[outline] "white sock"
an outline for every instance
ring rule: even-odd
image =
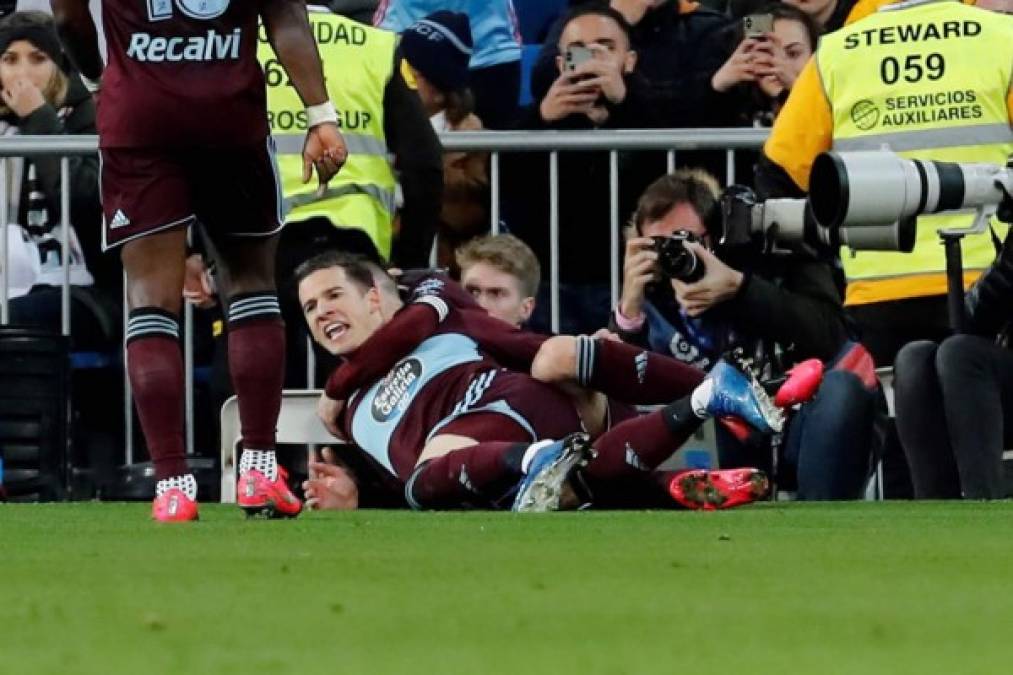
[[[256,470],[263,474],[269,481],[273,481],[277,479],[278,469],[275,450],[266,450],[244,449],[241,456],[240,463],[240,473],[244,473],[252,470]]]
[[[707,412],[707,408],[711,401],[714,391],[714,384],[713,379],[707,378],[692,392],[690,401],[691,409],[696,416],[701,419],[706,419],[710,416]]]
[[[556,442],[550,439],[537,442],[529,446],[522,457],[521,464],[522,470],[526,475],[531,462],[538,451],[547,446]]]
[[[156,496],[160,496],[172,488],[179,488],[190,500],[196,500],[197,494],[197,485],[194,475],[189,473],[184,475],[161,480],[156,483]]]

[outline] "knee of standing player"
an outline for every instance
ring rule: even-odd
[[[577,346],[575,337],[569,336],[555,336],[545,341],[540,347],[531,365],[531,376],[538,380],[553,383],[573,380],[576,376]]]

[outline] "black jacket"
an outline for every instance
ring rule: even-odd
[[[764,377],[776,376],[795,363],[808,358],[817,358],[826,361],[835,357],[850,336],[842,304],[842,290],[835,280],[832,259],[821,259],[802,254],[780,255],[762,255],[750,249],[721,253],[722,260],[744,273],[743,285],[735,297],[713,308],[704,315],[712,324],[726,326],[728,339],[720,341],[725,349],[742,348],[747,356],[757,357],[764,367]],[[638,333],[619,330],[613,314],[609,326],[625,341],[644,346],[649,345],[648,322]],[[677,311],[677,305],[671,300],[668,311]],[[672,317],[672,323],[679,323],[678,317]],[[664,304],[659,302],[654,305],[660,309]]]
[[[610,195],[609,156],[608,152],[567,152],[559,154],[559,191],[561,264],[560,279],[567,283],[608,284],[610,276]],[[548,187],[549,166],[547,155],[532,153],[510,153],[502,155],[503,217],[510,231],[532,247],[543,269],[543,276],[547,282],[549,271],[549,217],[550,195]],[[647,161],[642,153],[620,153],[620,224],[626,221],[642,189],[665,170],[663,153],[656,161]],[[644,128],[655,124],[656,119],[650,106],[644,102],[642,80],[627,77],[627,97],[621,104],[609,107],[609,117],[600,129]],[[520,127],[532,130],[589,130],[595,128],[586,115],[572,115],[559,121],[548,123],[541,119],[537,102],[523,113]]]
[[[644,100],[651,108],[661,128],[681,128],[730,126],[736,123],[735,98],[714,91],[710,85],[711,78],[730,56],[734,45],[730,49],[727,33],[733,26],[732,21],[721,13],[702,7],[683,13],[677,0],[670,0],[649,11],[633,29],[631,37],[632,46],[638,53],[637,71],[645,81]],[[556,56],[564,22],[561,18],[550,29],[532,72],[531,89],[534,100],[541,100],[557,76]]]

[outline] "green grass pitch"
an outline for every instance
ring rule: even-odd
[[[305,515],[296,521],[245,521],[235,506],[203,505],[201,522],[176,527],[150,523],[147,504],[0,505],[0,673],[182,673],[484,674],[583,673],[591,674],[906,673],[1007,673],[1013,668],[1013,503],[764,504],[726,512],[592,512],[556,514],[360,512]]]

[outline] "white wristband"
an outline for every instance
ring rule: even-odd
[[[85,87],[89,93],[94,94],[100,91],[101,87],[101,76],[97,79],[93,80],[81,74],[80,76],[83,83]]]
[[[306,107],[305,111],[307,115],[308,128],[313,128],[323,123],[330,123],[337,124],[338,120],[336,111],[333,103],[328,100],[323,103]]]

